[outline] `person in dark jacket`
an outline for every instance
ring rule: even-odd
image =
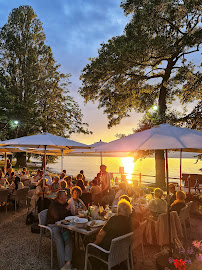
[[[178,215],[180,215],[180,213],[181,209],[185,207],[186,206],[185,202],[186,194],[182,191],[178,190],[180,191],[177,191],[176,195],[176,199],[172,204],[170,208],[170,211],[177,211]]]

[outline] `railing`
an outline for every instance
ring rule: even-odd
[[[125,177],[127,178],[127,174],[128,175],[132,176],[131,181],[137,180],[139,183],[140,184],[150,184],[156,182],[154,181],[149,181],[142,178],[148,177],[146,178],[156,178],[156,176],[152,175],[147,175],[140,173],[131,174],[125,173],[122,174],[117,172],[112,172],[114,173],[110,173],[110,178],[114,178],[114,180],[116,176],[120,182],[122,178]],[[169,180],[177,180],[177,182],[180,182],[180,178],[176,177],[169,177]],[[166,177],[165,178],[166,180]]]

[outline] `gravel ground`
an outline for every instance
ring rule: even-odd
[[[38,270],[50,270],[50,241],[48,238],[44,238],[42,242],[41,252],[39,258],[37,258],[37,251],[39,238],[39,234],[35,234],[31,233],[30,225],[26,225],[25,221],[26,219],[26,209],[19,209],[15,215],[14,209],[9,209],[7,215],[5,214],[5,210],[0,208],[0,270],[29,270],[33,269]],[[147,269],[151,270],[156,269],[155,264],[155,260],[154,255],[160,251],[160,247],[148,246],[144,246],[145,254],[145,265],[143,268],[142,261],[142,257],[141,250],[137,249],[135,254],[137,259],[137,263],[135,265],[135,270],[143,269],[147,270]],[[202,240],[202,220],[197,218],[192,218],[193,231],[189,236],[190,240],[195,239]],[[81,254],[75,254],[73,258],[73,262],[75,266],[78,270],[82,270],[84,265],[84,254],[80,253]],[[54,248],[54,265],[53,270],[58,270],[55,246]],[[125,267],[123,266],[119,269],[123,270]]]

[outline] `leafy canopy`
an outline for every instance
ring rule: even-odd
[[[124,32],[121,36],[112,37],[107,43],[103,43],[98,51],[98,56],[90,59],[90,63],[85,66],[81,74],[82,86],[79,91],[86,101],[99,101],[99,108],[103,108],[109,119],[109,127],[118,124],[123,117],[127,117],[132,110],[139,112],[148,112],[153,104],[158,104],[158,115],[159,123],[166,122],[169,114],[168,105],[172,103],[178,97],[182,105],[196,100],[200,101],[202,97],[201,80],[201,74],[193,62],[189,61],[189,56],[200,51],[202,33],[200,21],[201,21],[201,8],[199,0],[124,0],[121,5],[124,11],[125,15],[130,17],[130,21],[126,26]]]
[[[82,114],[78,105],[69,94],[70,74],[64,74],[59,71],[60,65],[57,64],[53,56],[50,46],[46,45],[46,37],[42,27],[42,24],[33,10],[31,6],[21,6],[18,8],[13,9],[8,18],[8,22],[1,28],[0,35],[0,121],[7,124],[1,132],[2,139],[24,136],[37,133],[41,131],[59,135],[68,135],[74,132],[90,133],[85,127],[86,124],[82,122]],[[20,121],[17,127],[13,120]]]

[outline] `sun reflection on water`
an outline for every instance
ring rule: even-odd
[[[121,158],[121,159],[124,169],[125,174],[126,172],[126,178],[128,183],[131,184],[132,184],[132,176],[135,164],[134,159],[133,157],[125,157]]]

